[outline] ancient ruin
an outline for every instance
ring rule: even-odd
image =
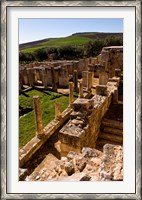
[[[34,181],[38,180],[67,181],[88,181],[123,180],[123,46],[114,46],[112,47],[104,47],[101,52],[101,54],[94,58],[86,58],[75,61],[59,61],[32,63],[20,66],[19,79],[19,88],[20,92],[33,88],[42,88],[58,92],[60,88],[66,88],[69,92],[69,105],[67,109],[61,112],[59,103],[57,102],[55,106],[55,119],[44,127],[43,127],[40,103],[40,99],[37,95],[33,97],[34,103],[36,130],[35,137],[30,141],[20,150],[19,165],[19,180]],[[73,91],[78,92],[78,98],[74,101]]]

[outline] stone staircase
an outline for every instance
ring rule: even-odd
[[[104,145],[106,144],[110,144],[119,145],[123,146],[123,121],[121,117],[121,119],[117,119],[116,115],[117,115],[115,112],[115,116],[112,120],[112,116],[110,119],[110,111],[109,114],[107,112],[106,114],[102,121],[100,132],[96,143],[96,149],[103,151],[102,150]],[[123,114],[122,115],[123,117]]]

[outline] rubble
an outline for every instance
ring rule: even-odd
[[[49,165],[50,166],[46,166],[46,169],[41,167],[41,169],[32,173],[26,180],[31,181],[43,180],[46,181],[122,181],[123,179],[123,150],[121,146],[106,144],[104,147],[103,152],[100,151],[95,149],[89,148],[87,147],[82,149],[82,153],[70,152],[68,153],[67,157],[62,157],[61,160],[52,161]]]

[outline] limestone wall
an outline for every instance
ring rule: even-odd
[[[115,69],[121,69],[122,72],[123,70],[123,46],[112,46],[110,47],[104,47],[101,52],[100,57],[100,63],[103,63],[103,61],[111,63],[110,64],[110,68]]]
[[[74,110],[71,114],[71,118],[68,122],[59,132],[59,136],[61,143],[61,153],[64,157],[69,151],[73,150],[72,151],[76,150],[76,152],[80,152],[83,147],[88,147],[95,148],[95,143],[97,139],[100,129],[101,122],[102,118],[108,109],[111,102],[112,96],[112,94],[108,92],[107,96],[96,95],[91,99],[80,99],[78,98],[73,104],[73,110]]]
[[[59,132],[59,138],[61,142],[61,152],[62,156],[66,156],[69,151],[73,151],[80,152],[83,147],[88,147],[95,148],[96,144],[96,140],[97,140],[100,129],[101,122],[103,117],[109,108],[110,104],[113,103],[117,103],[118,101],[118,89],[120,78],[111,78],[106,85],[98,85],[96,89],[96,94],[91,98],[86,99],[84,98],[79,98],[75,101],[74,101],[72,105],[73,111],[70,115],[70,119]]]

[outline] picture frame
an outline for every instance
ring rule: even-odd
[[[85,1],[23,1],[10,1],[1,1],[1,199],[136,199],[138,200],[142,198],[141,193],[141,139],[141,1],[129,1],[125,0],[121,1]],[[135,167],[135,193],[103,193],[103,187],[102,189],[102,193],[57,193],[43,193],[39,194],[35,193],[10,193],[6,190],[9,185],[8,180],[9,173],[7,163],[7,159],[11,159],[8,155],[8,146],[10,145],[10,141],[8,133],[9,129],[7,121],[10,121],[10,116],[8,115],[10,107],[8,102],[9,92],[7,81],[7,77],[9,77],[9,68],[7,67],[9,64],[8,58],[9,44],[10,41],[8,37],[10,33],[7,32],[9,24],[7,24],[7,15],[9,11],[8,8],[11,7],[18,7],[16,8],[25,7],[29,8],[32,7],[93,7],[135,7],[135,64],[136,62],[135,71],[135,107],[135,154],[136,158]]]

